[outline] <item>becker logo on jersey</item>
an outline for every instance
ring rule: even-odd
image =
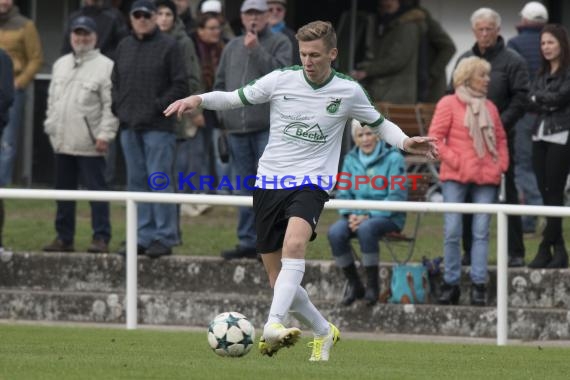
[[[284,130],[284,134],[291,137],[296,139],[301,140],[307,141],[315,143],[326,143],[327,135],[324,135],[318,124],[311,126],[307,124],[299,122],[295,122],[290,124],[286,126]]]

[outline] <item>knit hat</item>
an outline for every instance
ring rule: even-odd
[[[177,16],[176,6],[173,1],[169,0],[156,0],[155,3],[157,9],[159,9],[161,7],[165,7],[169,8],[172,12],[174,16],[175,21]]]
[[[220,1],[216,0],[208,0],[203,2],[200,9],[201,13],[222,13],[222,5]]]

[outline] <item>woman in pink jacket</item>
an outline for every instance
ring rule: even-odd
[[[509,160],[506,137],[497,108],[486,96],[490,79],[490,63],[478,57],[468,57],[459,63],[453,75],[455,94],[446,96],[439,101],[429,131],[429,135],[437,138],[441,162],[440,172],[444,201],[451,203],[462,203],[469,193],[474,203],[495,203],[502,173],[507,170]],[[460,213],[446,213],[444,221],[444,242],[445,272],[439,300],[439,304],[457,304],[460,296],[459,284],[461,271],[460,242],[462,234],[462,217]],[[485,305],[489,240],[489,224],[491,216],[487,214],[474,214],[472,231],[473,241],[471,252],[471,305]]]

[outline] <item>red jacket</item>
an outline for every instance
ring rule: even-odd
[[[429,136],[436,137],[441,160],[440,173],[440,181],[451,180],[463,183],[474,183],[480,185],[499,185],[501,180],[501,174],[507,170],[509,163],[507,142],[505,132],[497,108],[490,100],[486,101],[487,107],[491,116],[495,129],[498,157],[495,161],[488,151],[481,159],[477,154],[473,146],[473,141],[469,133],[469,129],[464,125],[466,106],[456,95],[449,95],[444,97],[438,102],[429,130]]]

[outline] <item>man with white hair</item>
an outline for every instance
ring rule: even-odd
[[[515,167],[515,181],[523,203],[531,205],[543,205],[542,198],[538,186],[532,163],[532,131],[537,115],[533,113],[527,113],[516,124],[515,144],[517,148],[514,159]],[[548,11],[541,3],[533,1],[526,4],[521,11],[521,22],[517,27],[519,34],[508,41],[507,46],[518,52],[524,59],[528,66],[531,83],[540,66],[541,61],[540,42],[540,34],[543,27],[548,21]],[[524,233],[535,233],[537,216],[522,216],[522,228]]]
[[[491,64],[491,78],[489,86],[488,97],[498,108],[507,135],[508,141],[510,164],[505,176],[506,194],[505,203],[510,204],[518,204],[518,195],[514,180],[515,124],[523,116],[528,90],[529,79],[527,65],[522,57],[513,50],[505,46],[504,38],[500,36],[501,16],[491,8],[479,8],[471,15],[471,23],[476,42],[471,49],[465,52],[458,58],[457,63],[466,57],[477,56],[486,60]],[[524,265],[524,258],[525,250],[523,240],[521,216],[510,215],[508,219],[508,250],[510,267],[519,267]],[[471,252],[471,233],[472,215],[465,214],[463,220],[463,243],[465,252]],[[468,266],[471,260],[468,253],[462,262]]]

